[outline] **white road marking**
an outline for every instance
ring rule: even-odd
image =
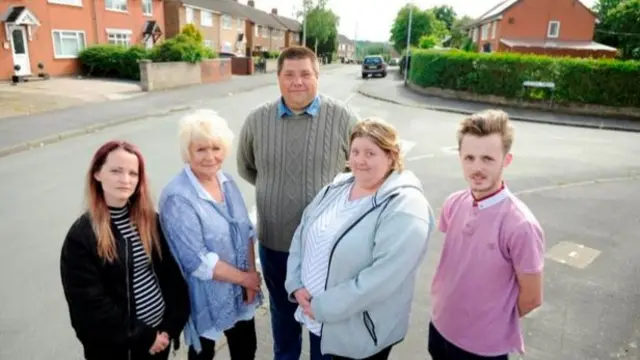
[[[400,146],[402,155],[406,157],[406,156],[409,152],[416,144],[417,143],[413,142],[407,140],[401,139],[400,142]]]
[[[458,154],[458,147],[456,146],[450,146],[446,147],[442,147],[441,150],[443,153],[452,154]]]
[[[347,104],[355,97],[356,93],[351,93],[347,98],[345,101],[346,105]]]
[[[424,159],[431,158],[435,157],[435,154],[424,154],[422,155],[418,155],[411,157],[406,158],[406,160],[407,162],[420,160]]]
[[[611,141],[610,140],[596,139],[592,138],[574,137],[550,136],[553,139],[567,141],[591,142],[594,143],[611,143]]]

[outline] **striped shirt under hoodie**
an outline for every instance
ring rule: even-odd
[[[128,208],[126,206],[122,208],[110,207],[111,220],[114,225],[131,251],[132,261],[133,265],[132,272],[132,290],[134,302],[134,306],[136,318],[153,327],[157,327],[162,322],[165,309],[165,305],[156,275],[153,271],[149,259],[145,251],[138,232],[136,228],[131,221]]]
[[[358,199],[350,200],[349,198],[353,185],[344,187],[339,191],[329,192],[320,205],[322,208],[320,216],[305,229],[302,235],[302,240],[304,244],[304,255],[301,270],[301,279],[304,286],[313,298],[325,291],[330,253],[339,231],[347,222],[352,221],[352,215],[361,213],[360,208],[371,206],[371,196],[366,196]],[[305,325],[309,331],[319,336],[321,331],[321,324],[305,315],[299,306],[294,315],[297,321]]]

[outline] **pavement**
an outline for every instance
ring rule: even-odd
[[[638,342],[640,338],[640,291],[637,238],[640,216],[636,206],[640,201],[640,163],[636,160],[640,149],[640,134],[634,133],[515,121],[514,163],[506,172],[508,184],[533,211],[545,229],[547,260],[545,278],[545,297],[543,306],[524,320],[526,355],[518,358],[535,360],[638,359]],[[2,230],[0,263],[0,360],[81,359],[81,348],[71,329],[60,283],[58,266],[60,246],[70,224],[81,213],[84,172],[95,149],[105,141],[116,138],[129,140],[139,145],[145,156],[155,196],[182,167],[177,139],[177,122],[191,107],[213,108],[228,120],[232,131],[238,133],[247,114],[256,105],[279,96],[273,77],[268,84],[225,96],[210,96],[184,100],[185,109],[154,116],[139,115],[139,119],[0,158],[0,174],[4,186],[0,188],[0,226]],[[323,73],[320,86],[322,92],[345,101],[362,116],[381,116],[396,126],[403,140],[407,169],[416,173],[423,183],[432,206],[437,210],[448,194],[465,186],[455,151],[455,132],[462,115],[394,104],[359,95],[357,91],[366,80],[358,79],[359,67],[343,66]],[[426,344],[430,305],[429,289],[442,247],[442,236],[437,232],[432,238],[418,277],[409,334],[392,352],[391,360],[428,360]],[[272,359],[268,311],[263,307],[256,318],[259,345],[257,360]],[[95,109],[81,107],[67,114],[72,119],[109,110],[111,120],[117,120],[122,108],[112,101],[110,109],[94,104]],[[248,207],[255,205],[254,188],[236,177]],[[226,171],[235,174],[235,146],[224,165]],[[223,343],[216,359],[230,359]],[[186,359],[183,350],[173,358]],[[0,138],[6,131],[0,121]],[[150,103],[137,105],[146,110]]]
[[[232,81],[219,83],[206,84],[155,92],[134,94],[135,90],[130,87],[128,92],[88,91],[94,98],[100,94],[116,101],[88,102],[78,102],[82,88],[75,82],[70,95],[65,101],[75,101],[74,106],[69,106],[28,116],[13,116],[0,119],[0,157],[17,152],[39,147],[68,138],[98,131],[104,128],[142,119],[163,117],[168,114],[182,111],[214,99],[224,98],[239,93],[274,84],[275,74],[261,74],[252,76],[234,76]],[[340,64],[330,64],[321,66],[323,72],[328,74],[344,66]],[[50,90],[49,95],[55,97]],[[55,90],[67,89],[65,87]]]
[[[0,82],[0,103],[2,107],[0,114],[0,121],[4,118],[36,114],[92,103],[119,100],[140,96],[145,94],[137,82],[118,80],[75,77],[62,77],[45,80],[38,79],[13,85],[9,82]]]
[[[471,114],[487,108],[498,107],[508,112],[511,118],[524,121],[553,124],[557,124],[600,129],[605,129],[640,132],[640,119],[631,119],[591,116],[562,114],[554,112],[495,105],[476,102],[471,102],[425,95],[416,92],[404,86],[403,78],[399,73],[397,67],[392,67],[386,78],[370,78],[358,90],[359,94],[378,100],[411,107],[461,114]]]

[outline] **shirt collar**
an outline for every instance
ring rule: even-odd
[[[204,188],[193,172],[190,166],[188,164],[184,169],[184,170],[191,184],[194,188],[200,198],[211,201],[215,202],[211,196]],[[218,171],[216,175],[221,188],[223,187],[223,185],[228,179],[222,171]]]
[[[510,193],[509,189],[506,186],[503,181],[501,188],[495,192],[479,199],[476,199],[472,193],[473,202],[473,206],[481,210],[488,208],[501,202],[505,199],[509,197]]]
[[[321,103],[320,98],[317,94],[312,103],[303,111],[312,117],[316,117],[319,113]],[[294,114],[285,103],[283,98],[281,96],[278,106],[278,118],[282,118],[286,116],[290,116],[294,115]]]

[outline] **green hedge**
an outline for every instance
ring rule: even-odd
[[[128,48],[116,45],[97,45],[86,48],[78,55],[82,73],[88,76],[140,80],[139,60],[144,59],[149,59],[155,62],[185,61],[193,63],[208,59],[217,57],[214,51],[184,34],[178,34],[177,36],[161,43],[150,50],[145,49],[139,46],[133,46]]]
[[[521,97],[523,81],[553,81],[556,86],[554,100],[560,103],[580,103],[624,107],[640,107],[640,62],[611,60],[582,59],[563,57],[553,57],[507,53],[489,54],[451,51],[416,50],[412,55],[410,74],[411,83],[424,87],[431,87],[470,92],[485,95],[495,95],[513,99]]]
[[[138,61],[142,59],[146,59],[150,58],[150,52],[143,48],[138,46],[127,48],[115,45],[97,45],[86,48],[78,55],[82,73],[89,76],[140,80],[140,74]]]

